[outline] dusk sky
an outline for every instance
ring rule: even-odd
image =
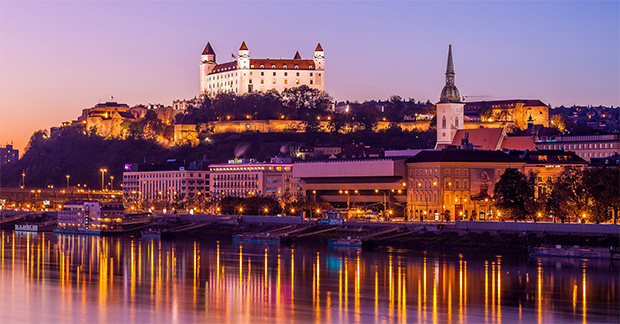
[[[244,40],[254,58],[292,57],[298,49],[303,58],[310,58],[317,43],[321,42],[326,58],[326,91],[338,101],[350,100],[385,99],[394,94],[418,100],[437,102],[443,85],[448,44],[452,43],[457,85],[462,95],[478,100],[526,98],[537,99],[552,105],[620,105],[620,5],[618,1],[515,1],[442,1],[294,2],[254,1],[250,2],[146,1],[124,2],[102,1],[83,2],[71,1],[2,1],[0,5],[0,146],[11,142],[22,151],[32,133],[77,118],[81,110],[111,99],[131,105],[154,103],[169,105],[176,99],[188,99],[199,95],[199,58],[207,41],[211,42],[219,63],[229,61]]]

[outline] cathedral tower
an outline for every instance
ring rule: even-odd
[[[455,75],[452,54],[451,46],[450,44],[448,55],[447,67],[445,75],[446,77],[446,83],[441,93],[440,100],[436,105],[437,109],[437,137],[436,148],[441,148],[451,144],[457,130],[464,128],[464,103],[462,103],[459,92],[454,83],[454,77]]]

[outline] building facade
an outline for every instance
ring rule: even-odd
[[[274,159],[269,163],[261,163],[253,160],[235,159],[226,164],[215,164],[209,166],[212,180],[211,195],[214,199],[220,199],[227,196],[240,197],[264,196],[282,200],[298,197],[300,193],[297,181],[293,178],[292,169],[293,166],[289,159]]]
[[[580,134],[558,135],[547,138],[543,138],[535,143],[537,150],[557,150],[574,151],[580,157],[589,162],[592,158],[604,158],[620,153],[620,134],[616,133],[614,134]]]
[[[507,168],[515,168],[522,172],[525,164],[523,160],[499,151],[489,151],[462,149],[446,149],[442,150],[423,151],[407,160],[407,196],[408,218],[418,220],[489,220],[495,220],[500,216],[492,206],[494,185],[500,178]]]
[[[119,228],[123,222],[124,216],[124,208],[122,203],[114,202],[106,202],[90,200],[71,200],[63,205],[62,209],[58,212],[58,228],[69,230],[103,230],[101,229],[111,230]]]
[[[4,147],[0,149],[0,165],[2,165],[15,162],[19,160],[19,151],[15,149],[13,149],[13,146],[8,144]]]
[[[210,176],[206,164],[201,161],[197,161],[186,167],[180,164],[174,163],[169,163],[158,165],[143,165],[129,164],[125,165],[125,170],[123,174],[123,197],[127,205],[139,202],[164,201],[171,202],[176,201],[180,202],[196,196],[203,196],[208,200],[210,192]]]
[[[502,100],[488,101],[466,102],[464,108],[466,114],[482,115],[485,122],[491,122],[495,121],[506,122],[511,122],[521,129],[526,129],[529,124],[538,125],[549,126],[549,107],[541,101],[536,99],[516,99],[512,100]]]
[[[256,59],[250,58],[250,52],[244,41],[238,51],[238,56],[233,61],[216,64],[216,53],[208,42],[201,56],[200,71],[200,89],[201,95],[213,96],[219,93],[226,92],[240,95],[256,91],[263,92],[273,90],[281,92],[285,89],[304,85],[324,92],[325,68],[325,59],[323,49],[319,43],[315,49],[313,59],[302,59],[298,51],[292,59]]]
[[[536,199],[541,199],[545,198],[546,194],[550,189],[552,184],[558,175],[563,171],[565,167],[577,167],[582,168],[588,163],[574,152],[561,150],[534,150],[525,153],[523,159],[526,163],[524,167],[524,174],[529,175],[530,173],[536,175],[535,184],[535,195]]]

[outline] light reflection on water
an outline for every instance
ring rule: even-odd
[[[209,242],[143,240],[136,238],[119,238],[0,232],[0,323],[27,322],[109,322],[140,323],[145,322],[188,323],[206,319],[214,323],[336,323],[361,322],[482,323],[619,322],[618,263],[606,260],[552,259],[536,259],[397,251],[389,249],[371,252],[354,249],[329,250],[321,247],[287,247]]]

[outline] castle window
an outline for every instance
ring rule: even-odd
[[[300,67],[297,65],[295,65],[295,69],[298,69]]]
[[[264,84],[264,80],[262,78],[261,80],[261,84]]]
[[[261,72],[261,76],[264,76],[264,72]]]
[[[251,70],[249,74],[251,77],[253,74],[253,72]]]
[[[312,85],[313,84],[313,80],[310,80],[310,84]]]
[[[286,72],[284,72],[284,76],[287,76],[289,74]]]
[[[310,64],[309,69],[312,69],[314,67],[311,65]]]
[[[249,83],[252,84],[252,79],[249,79]]]
[[[458,127],[459,127],[459,122],[458,118],[455,118],[455,126]]]
[[[276,76],[276,72],[273,72],[273,76]]]
[[[260,67],[261,69],[264,68],[264,65],[261,64]]]
[[[253,64],[249,67],[254,68],[254,65]]]
[[[276,84],[276,79],[274,79],[272,80],[273,84]]]
[[[446,120],[445,116],[443,117],[442,118],[442,128],[444,128],[445,130],[446,126]]]
[[[287,65],[285,63],[283,66],[284,69],[287,69]]]
[[[288,80],[285,79],[284,82],[284,84],[288,84]]]
[[[311,78],[313,75],[312,71],[310,74]]]
[[[298,73],[297,71],[296,76],[299,77],[300,75],[299,71]]]
[[[296,80],[296,84],[299,84],[300,83],[298,79]]]
[[[318,75],[320,78],[321,74],[321,73],[319,73]]]
[[[272,64],[271,68],[272,67],[274,70],[276,68],[275,64]]]

